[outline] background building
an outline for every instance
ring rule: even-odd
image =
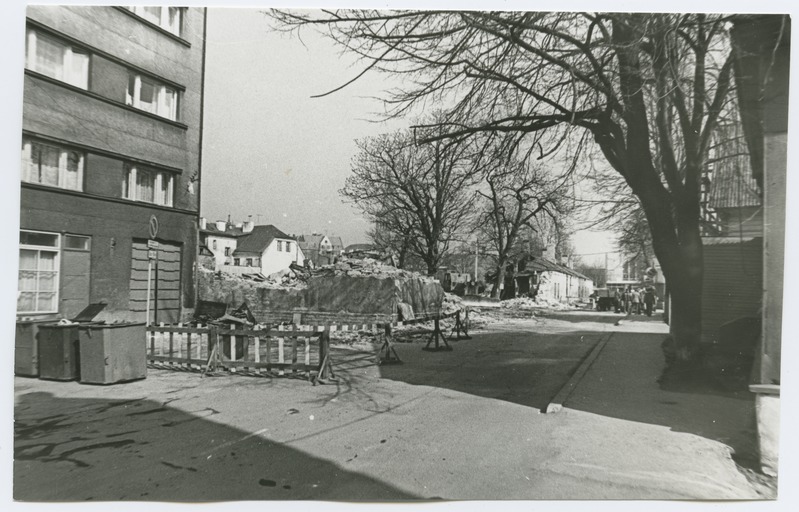
[[[17,315],[71,317],[89,303],[106,302],[105,315],[115,319],[145,319],[149,238],[158,242],[151,298],[157,297],[158,321],[175,322],[194,302],[193,270],[196,257],[206,13],[202,8],[158,7],[30,6],[27,12],[22,148],[19,289]]]

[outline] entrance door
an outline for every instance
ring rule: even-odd
[[[179,320],[181,302],[180,298],[181,288],[181,245],[160,242],[157,251],[157,260],[153,262],[150,286],[150,321],[155,322],[174,323]],[[134,240],[132,246],[131,274],[130,287],[130,311],[146,313],[147,299],[148,250],[146,240]],[[157,287],[157,317],[156,314],[156,285]]]
[[[90,303],[90,237],[71,235],[65,235],[64,237],[61,267],[62,272],[59,291],[60,299],[59,315],[70,320],[77,315]]]

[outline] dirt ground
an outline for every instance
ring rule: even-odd
[[[756,499],[768,497],[768,488],[746,477],[740,466],[752,452],[753,404],[749,395],[710,390],[663,390],[656,380],[663,368],[660,347],[666,327],[655,319],[638,319],[614,328],[615,317],[585,311],[499,319],[474,332],[471,340],[452,342],[453,352],[424,352],[422,338],[395,345],[404,365],[376,366],[376,345],[360,343],[332,347],[337,382],[316,387],[301,379],[224,375],[202,378],[196,373],[151,369],[146,380],[105,387],[15,378],[14,497],[24,501],[154,500],[167,501],[286,500],[404,501],[411,500],[536,499]],[[540,413],[602,339],[607,343],[557,415]]]

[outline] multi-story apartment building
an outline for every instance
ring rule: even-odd
[[[22,148],[19,288],[17,306],[18,316],[70,318],[90,303],[106,303],[104,314],[113,319],[144,320],[147,301],[149,259],[153,261],[151,283],[151,308],[158,311],[157,321],[173,322],[194,305],[193,271],[196,259],[206,15],[204,8],[160,7],[29,6],[27,13]]]

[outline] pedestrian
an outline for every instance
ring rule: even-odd
[[[633,312],[637,315],[641,313],[641,308],[640,310],[641,302],[641,297],[640,293],[638,289],[632,289],[632,295],[631,299]]]
[[[631,300],[632,296],[631,289],[629,286],[624,290],[622,299],[623,301],[623,312],[629,314],[631,310]]]
[[[653,287],[648,287],[645,292],[644,297],[644,302],[647,316],[651,317],[653,312],[656,301],[656,295],[655,291]]]
[[[633,300],[635,292],[632,288],[628,286],[622,293],[626,314],[623,318],[619,318],[615,323],[616,327],[617,326],[621,325],[622,321],[628,318],[633,314],[634,310],[634,305]]]
[[[617,313],[621,312],[622,306],[622,295],[616,287],[614,290],[614,296],[613,294],[614,299],[613,304],[614,312]]]

